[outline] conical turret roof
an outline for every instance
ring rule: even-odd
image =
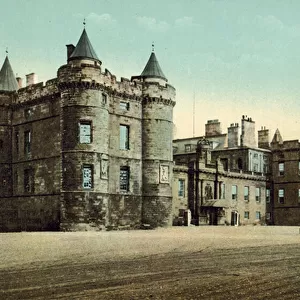
[[[83,29],[83,31],[79,40],[74,50],[69,59],[69,60],[76,59],[81,58],[79,59],[89,58],[95,60],[100,61],[98,57],[97,56],[96,52],[95,52],[89,39],[85,29]]]
[[[15,76],[9,61],[8,57],[6,56],[5,60],[2,67],[0,71],[0,90],[9,91],[14,91],[18,90],[18,84],[16,80]]]
[[[272,143],[277,143],[282,144],[283,142],[282,136],[281,135],[278,129],[276,129],[273,139],[272,138]]]
[[[167,81],[167,79],[162,71],[155,54],[156,53],[152,52],[148,61],[141,75],[141,77],[154,77],[161,78]]]

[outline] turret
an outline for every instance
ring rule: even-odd
[[[147,223],[153,226],[163,226],[171,224],[172,192],[171,188],[173,171],[173,155],[172,151],[173,129],[173,108],[175,104],[175,90],[171,85],[167,84],[167,79],[161,69],[153,49],[147,64],[140,76],[132,77],[132,80],[137,80],[143,84],[142,105],[142,133],[143,187],[142,222]]]
[[[18,90],[18,84],[13,72],[12,68],[9,60],[7,55],[6,57],[2,67],[0,71],[0,91],[14,91]]]
[[[58,69],[58,80],[61,93],[61,116],[62,156],[62,169],[63,173],[62,180],[62,229],[90,229],[90,223],[97,224],[97,228],[105,226],[105,208],[108,196],[108,155],[109,135],[108,131],[109,121],[108,105],[109,99],[107,92],[101,82],[101,63],[96,54],[88,37],[85,28],[75,48],[68,44],[68,63]]]
[[[11,138],[12,127],[10,117],[11,113],[11,109],[10,104],[13,102],[14,92],[18,90],[18,85],[11,66],[11,65],[7,55],[0,71],[0,154],[0,172],[1,176],[0,189],[0,196],[11,196],[12,192],[12,153],[11,149],[12,137]]]

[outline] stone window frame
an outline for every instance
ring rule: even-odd
[[[261,220],[261,212],[260,211],[256,211],[255,216],[256,221],[257,220]]]
[[[119,184],[120,192],[121,192],[125,193],[130,191],[130,167],[128,166],[120,166],[119,180]]]
[[[107,104],[107,101],[108,97],[106,93],[102,93],[102,104],[105,105]]]
[[[82,188],[85,190],[89,190],[93,189],[94,183],[94,166],[91,164],[83,164],[82,169]]]
[[[256,202],[260,202],[261,200],[261,187],[256,187],[255,190],[255,196]]]
[[[35,189],[34,178],[34,169],[31,167],[24,169],[24,174],[23,183],[24,193],[30,193],[30,194],[34,193]]]
[[[249,201],[250,195],[250,187],[248,186],[244,186],[244,199],[245,201]]]
[[[284,188],[279,188],[278,191],[278,203],[280,204],[284,204],[284,199],[285,201],[284,196],[285,192]]]
[[[179,180],[178,178],[178,197],[183,197],[181,198],[185,197],[185,180],[180,178]]]
[[[192,150],[192,145],[190,144],[185,144],[185,152],[191,152]]]
[[[78,124],[78,142],[81,144],[91,144],[93,141],[93,134],[92,125],[93,125],[91,120],[80,120]],[[89,126],[89,129],[87,135],[84,131],[86,128],[86,126]]]
[[[266,190],[266,203],[270,203],[270,199],[271,191],[268,187]]]
[[[130,109],[130,103],[127,101],[120,100],[119,107],[122,111],[123,110],[129,111]]]
[[[238,194],[238,186],[236,185],[232,185],[231,194],[232,196],[232,200],[237,200],[238,196],[237,198]]]
[[[122,150],[130,150],[130,126],[125,124],[120,124],[119,127],[119,149]]]
[[[244,211],[244,219],[245,219],[249,220],[250,216],[250,212],[248,211]]]
[[[278,162],[278,172],[279,176],[284,176],[285,170],[285,163],[283,162]]]
[[[25,130],[24,133],[24,154],[25,156],[29,156],[31,153],[32,136],[32,134],[31,130]]]
[[[15,140],[15,144],[16,154],[18,157],[19,153],[19,135],[20,137],[19,132],[19,130],[16,130],[14,136]]]
[[[225,199],[226,195],[226,186],[224,182],[220,182],[219,187],[219,198],[221,199]]]

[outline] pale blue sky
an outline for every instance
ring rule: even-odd
[[[0,64],[4,62],[6,46],[8,48],[9,56],[14,72],[24,78],[26,74],[33,72],[37,73],[39,80],[44,81],[56,77],[57,68],[66,63],[66,44],[72,43],[76,45],[83,28],[82,21],[86,18],[88,35],[104,68],[108,68],[117,78],[138,75],[142,72],[151,52],[151,45],[154,40],[156,54],[162,68],[169,81],[177,90],[177,103],[174,110],[174,121],[177,128],[175,138],[193,136],[193,101],[195,97],[196,109],[195,135],[204,134],[204,125],[208,119],[220,119],[224,133],[230,124],[239,122],[243,114],[250,116],[256,121],[256,129],[265,126],[270,129],[271,138],[278,127],[284,139],[300,139],[300,0],[168,0],[138,1],[96,0],[74,1],[62,0],[23,0],[0,0]]]

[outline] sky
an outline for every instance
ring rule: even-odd
[[[270,141],[278,127],[284,140],[300,139],[300,0],[154,0],[150,1],[132,0],[46,0],[0,0],[0,66],[5,59],[6,49],[14,72],[25,81],[25,75],[35,71],[40,81],[46,81],[56,77],[57,68],[66,63],[66,44],[77,44],[83,29],[83,20],[86,19],[86,29],[91,42],[103,66],[116,76],[118,80],[141,74],[150,56],[153,42],[159,63],[170,84],[176,88],[176,105],[174,109],[175,139],[203,135],[207,120],[219,119],[224,134],[231,123],[240,123],[243,114],[255,120],[257,130],[264,126],[270,130]]]

